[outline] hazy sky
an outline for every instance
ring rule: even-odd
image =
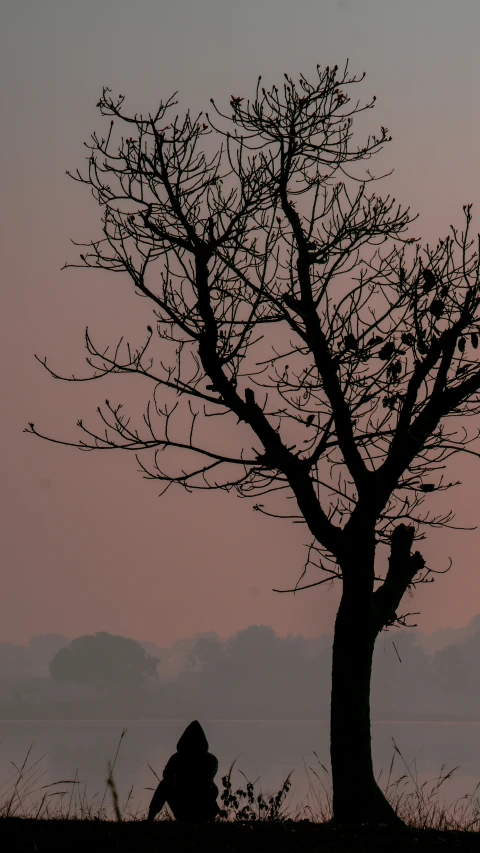
[[[422,216],[414,232],[432,240],[445,235],[451,222],[461,223],[462,204],[479,201],[478,152],[480,105],[478,101],[480,8],[478,0],[175,0],[0,0],[1,134],[0,138],[2,287],[1,296],[1,553],[0,640],[23,642],[33,633],[56,630],[69,636],[101,630],[167,643],[197,631],[214,629],[224,636],[253,623],[270,623],[278,633],[318,634],[331,629],[339,593],[320,589],[293,596],[277,596],[270,587],[294,584],[304,560],[305,529],[260,517],[247,502],[222,494],[193,496],[180,491],[158,500],[159,485],[142,480],[133,457],[120,453],[90,454],[47,444],[21,432],[29,420],[52,434],[75,437],[75,419],[89,414],[106,395],[101,385],[68,385],[52,380],[34,359],[34,352],[70,373],[82,366],[84,325],[107,342],[145,327],[145,304],[135,299],[128,285],[106,276],[59,268],[76,254],[69,241],[98,235],[98,209],[86,191],[65,177],[65,170],[82,166],[85,150],[82,143],[102,122],[95,105],[104,84],[126,95],[130,110],[150,109],[178,89],[181,108],[208,109],[210,96],[227,105],[230,94],[251,95],[259,73],[270,83],[281,82],[283,74],[314,76],[316,63],[342,66],[349,57],[352,71],[368,73],[362,96],[377,95],[377,108],[368,114],[372,133],[385,124],[395,136],[384,161],[395,170],[387,189]],[[480,610],[479,533],[446,532],[430,537],[423,551],[432,566],[445,567],[447,554],[455,558],[454,570],[418,595],[408,609],[423,611],[418,624],[427,631],[446,625],[462,625]],[[449,494],[460,523],[476,525],[480,511],[479,465],[457,464],[465,485]],[[115,392],[127,402],[130,390],[124,385]]]

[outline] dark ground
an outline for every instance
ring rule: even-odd
[[[111,853],[165,853],[184,853],[188,851],[201,851],[207,853],[241,853],[289,853],[294,850],[304,853],[401,853],[422,851],[450,853],[480,850],[480,837],[479,833],[406,830],[402,832],[386,829],[335,827],[325,824],[286,821],[281,823],[192,825],[163,821],[150,824],[139,822],[116,823],[104,821],[40,820],[13,818],[2,818],[0,822],[0,848],[3,853],[87,853]]]

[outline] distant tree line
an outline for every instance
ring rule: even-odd
[[[189,657],[186,668],[179,678],[199,700],[208,698],[213,708],[229,705],[249,711],[264,711],[272,715],[279,713],[305,715],[326,710],[329,698],[332,656],[331,643],[316,652],[304,637],[276,637],[271,628],[253,626],[225,641],[211,639],[199,641]],[[432,718],[439,715],[452,716],[479,716],[478,703],[480,699],[480,631],[461,643],[448,645],[430,655],[416,641],[416,635],[406,630],[382,635],[375,649],[372,688],[372,709],[375,717]]]
[[[45,677],[49,675],[49,665],[53,658],[60,649],[69,645],[70,640],[64,636],[56,633],[48,633],[31,637],[26,646],[9,642],[0,642],[0,678],[20,678]]]
[[[102,632],[70,640],[55,633],[32,638],[27,646],[0,642],[0,715],[15,714],[26,717],[38,705],[54,716],[58,705],[68,717],[69,702],[76,713],[89,715],[94,703],[101,703],[100,713],[107,717],[120,712],[155,717],[246,717],[322,718],[327,717],[331,674],[331,638],[325,635],[314,639],[297,636],[278,637],[268,626],[251,626],[224,640],[213,633],[176,642],[169,650]],[[374,717],[388,719],[478,718],[480,696],[480,618],[476,617],[467,628],[445,633],[445,637],[460,639],[430,654],[421,644],[422,637],[408,631],[386,632],[377,642],[372,687],[372,706]],[[169,674],[169,662],[176,660],[174,675]]]

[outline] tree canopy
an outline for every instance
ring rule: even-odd
[[[93,685],[99,687],[110,685],[139,685],[149,678],[156,678],[158,659],[148,654],[137,641],[118,635],[112,635],[106,632],[99,632],[93,635],[85,635],[74,639],[68,647],[60,649],[50,663],[50,673],[53,679],[59,681]]]
[[[144,476],[189,490],[219,488],[253,500],[253,510],[306,525],[311,537],[305,569],[295,589],[342,580],[342,597],[336,620],[332,662],[331,747],[334,809],[337,820],[389,822],[396,817],[376,784],[371,758],[369,693],[374,644],[380,631],[410,615],[398,611],[405,592],[448,566],[431,567],[413,546],[429,528],[451,524],[453,511],[434,512],[429,497],[452,486],[444,471],[449,459],[459,451],[478,457],[478,426],[468,427],[467,417],[479,415],[480,243],[472,234],[472,206],[464,206],[464,223],[430,246],[411,230],[416,219],[390,195],[380,195],[376,187],[385,174],[374,172],[370,161],[392,138],[385,127],[361,140],[353,119],[375,107],[375,97],[363,103],[350,95],[359,80],[346,69],[317,67],[316,80],[285,78],[283,89],[258,84],[253,100],[234,95],[226,111],[213,104],[210,113],[178,115],[174,95],[147,116],[126,111],[124,97],[105,88],[97,107],[111,121],[105,136],[91,135],[86,169],[71,176],[88,187],[101,208],[102,234],[82,246],[78,267],[128,277],[135,292],[149,301],[155,319],[135,345],[124,337],[110,346],[95,344],[88,328],[85,335],[88,369],[86,376],[61,375],[40,359],[53,376],[70,381],[99,381],[112,376],[136,376],[151,384],[151,398],[141,418],[124,412],[123,404],[106,399],[93,426],[80,419],[78,441],[44,435],[31,423],[33,434],[88,451],[115,450],[134,452]],[[309,565],[316,573],[312,584],[302,581]],[[387,546],[388,561],[383,560],[379,545]]]
[[[86,329],[88,377],[60,376],[69,381],[135,374],[152,382],[152,398],[140,422],[108,399],[98,409],[102,430],[77,422],[84,436],[77,442],[47,437],[88,450],[118,448],[136,453],[144,476],[191,489],[223,488],[254,499],[254,509],[305,523],[313,536],[311,554],[330,580],[345,549],[345,532],[367,516],[378,540],[388,543],[398,520],[414,523],[417,537],[426,526],[446,524],[452,517],[422,510],[427,495],[452,485],[442,477],[445,461],[458,450],[470,452],[478,431],[467,435],[464,416],[478,413],[478,351],[479,257],[471,231],[471,208],[465,206],[465,229],[454,229],[434,247],[422,247],[409,230],[414,218],[391,197],[380,198],[374,186],[382,176],[359,168],[392,139],[386,127],[360,144],[354,140],[353,118],[376,102],[352,102],[348,89],[360,79],[334,68],[320,69],[314,84],[301,77],[298,84],[287,76],[283,91],[262,89],[260,79],[254,101],[232,96],[229,112],[180,117],[172,112],[178,103],[171,97],[150,116],[128,115],[123,100],[105,89],[97,107],[113,120],[106,138],[92,135],[87,173],[72,176],[89,187],[103,210],[103,236],[86,245],[79,266],[128,275],[137,293],[151,301],[156,321],[138,346],[121,339],[115,346],[97,347]],[[279,510],[278,496],[294,496],[298,509]],[[116,122],[132,135],[115,137]],[[215,137],[221,146],[209,156],[199,146],[212,150]],[[276,500],[267,505],[259,499],[273,492]]]

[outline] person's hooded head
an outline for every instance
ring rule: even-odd
[[[189,724],[181,736],[177,744],[177,752],[208,752],[209,745],[202,727],[198,721],[196,720]]]

